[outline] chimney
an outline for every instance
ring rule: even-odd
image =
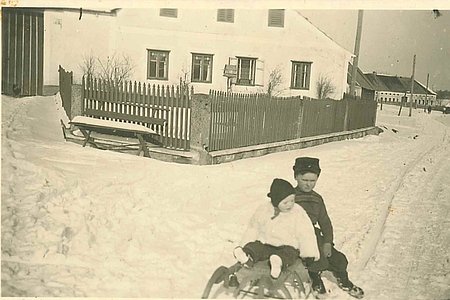
[[[376,71],[371,72],[374,73],[372,74],[376,76],[377,74],[377,72]]]

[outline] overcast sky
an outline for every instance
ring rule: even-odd
[[[441,10],[442,15],[436,18],[431,10],[364,10],[363,17],[363,25],[360,52],[359,66],[364,73],[375,71],[379,73],[409,77],[412,73],[413,56],[416,54],[415,78],[426,86],[427,74],[430,73],[429,85],[433,90],[445,89],[450,90],[450,10]],[[302,14],[331,37],[342,46],[354,53],[358,10],[301,10]]]

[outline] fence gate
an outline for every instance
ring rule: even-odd
[[[62,101],[63,107],[69,119],[73,119],[72,118],[71,106],[72,96],[73,72],[67,72],[60,64],[58,69],[59,75],[59,89]]]
[[[15,95],[42,95],[43,91],[43,55],[44,33],[44,16],[42,10],[30,8],[12,8],[2,7],[2,94]]]

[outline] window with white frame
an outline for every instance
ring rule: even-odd
[[[285,10],[283,9],[269,9],[268,12],[268,26],[271,27],[284,27],[284,18]]]
[[[212,81],[213,55],[209,54],[204,54],[192,53],[192,61],[191,82],[198,82],[211,83]]]
[[[311,62],[306,62],[292,61],[291,89],[301,89],[308,90],[310,86],[311,68]]]
[[[234,23],[234,9],[218,9],[217,14],[217,21],[219,22],[223,22]]]
[[[160,16],[166,17],[177,18],[178,9],[170,8],[161,8],[160,11]]]
[[[255,85],[256,62],[258,60],[255,58],[241,57],[237,57],[238,61],[237,74],[237,80],[236,84],[241,85],[251,85],[251,86]]]
[[[147,79],[169,80],[168,79],[169,56],[169,51],[157,50],[148,49],[147,70]]]

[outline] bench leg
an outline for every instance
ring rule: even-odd
[[[138,155],[143,151],[145,157],[150,157],[149,151],[148,150],[146,142],[141,134],[136,134],[138,139],[140,143],[138,153]]]
[[[62,129],[64,139],[67,140],[66,132],[64,131],[66,131],[66,127],[62,119],[60,119],[60,121]]]
[[[82,146],[85,147],[88,142],[94,146],[96,149],[97,147],[97,146],[91,137],[90,138],[91,131],[89,130],[81,129],[80,127],[80,130],[85,138],[85,139]]]

